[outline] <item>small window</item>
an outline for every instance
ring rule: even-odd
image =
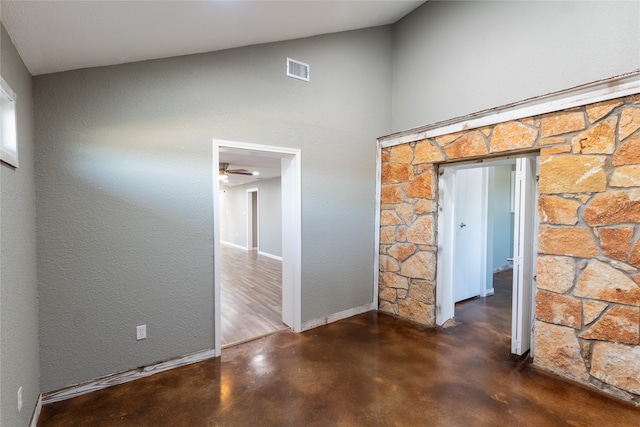
[[[18,167],[18,151],[17,140],[16,117],[16,95],[2,77],[0,77],[0,160],[15,167]]]

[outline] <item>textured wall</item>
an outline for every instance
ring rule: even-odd
[[[640,227],[640,94],[573,109],[395,146],[383,150],[380,264],[380,309],[430,326],[435,323],[434,297],[437,256],[434,227],[436,223],[437,163],[540,150],[538,250],[534,363],[553,372],[600,388],[636,402],[640,402],[640,243],[638,236]]]
[[[621,2],[601,1],[577,2],[429,1],[395,25],[393,83],[393,131],[399,131],[471,113],[632,71],[640,67],[640,1]]]
[[[27,426],[40,391],[39,382],[40,367],[38,347],[38,302],[36,268],[36,218],[34,166],[32,79],[4,28],[0,24],[0,74],[17,95],[17,124],[19,168],[15,169],[4,164],[0,164],[0,310],[0,392],[2,396],[0,410],[0,426]],[[23,407],[21,413],[17,413],[17,392],[19,387],[23,387]]]
[[[259,188],[259,213],[260,251],[277,256],[282,256],[282,217],[281,194],[281,182],[279,177],[274,179],[262,180],[249,184],[225,188],[221,197],[221,237],[223,241],[246,247],[246,234],[247,228],[246,211],[247,189]]]
[[[372,302],[375,189],[375,138],[390,130],[391,28],[379,28],[197,55],[39,76],[34,79],[35,98],[40,322],[43,390],[49,390],[213,346],[212,138],[302,149],[302,322]],[[287,56],[309,63],[312,77],[309,83],[284,76]],[[135,325],[147,324],[148,339],[135,341]]]

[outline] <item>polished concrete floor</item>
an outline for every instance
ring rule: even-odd
[[[426,329],[387,315],[370,312],[299,334],[286,331],[226,349],[222,357],[184,367],[44,407],[38,426],[401,426],[640,426],[640,409],[537,370],[511,358],[509,349],[510,295],[497,289],[495,296],[468,301],[457,306],[455,326],[440,330]]]

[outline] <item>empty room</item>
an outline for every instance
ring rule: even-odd
[[[0,12],[0,136],[0,426],[184,426],[307,425],[311,426],[638,425],[640,393],[640,1],[55,1],[1,1]]]

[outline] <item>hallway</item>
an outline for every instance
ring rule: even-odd
[[[184,367],[44,407],[39,426],[253,426],[465,426],[638,426],[640,409],[512,360],[510,356],[510,270],[496,275],[496,296],[471,300],[457,305],[455,326],[444,329],[424,329],[406,321],[373,311],[298,334],[285,331],[224,350],[222,357]]]
[[[221,294],[222,348],[288,328],[282,321],[282,284],[281,261],[258,254],[256,250],[248,251],[226,244],[221,244]]]

